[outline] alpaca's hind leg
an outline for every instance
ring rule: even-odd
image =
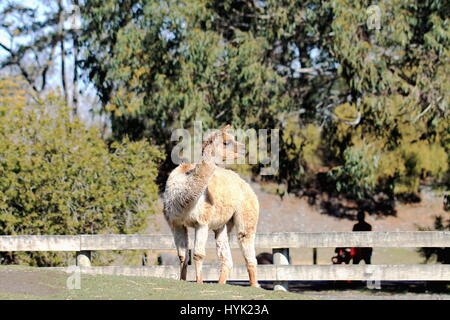
[[[249,277],[250,286],[259,287],[257,280],[256,275],[256,268],[257,264],[255,248],[255,236],[256,228],[258,217],[258,210],[251,208],[242,211],[235,214],[233,221],[236,229],[237,237],[239,244],[245,260]]]
[[[195,231],[194,257],[193,255],[196,273],[196,283],[203,283],[202,270],[203,260],[205,256],[205,251],[206,243],[208,235],[208,225],[201,225],[197,227],[196,226]]]
[[[173,233],[178,255],[180,262],[180,280],[186,280],[187,274],[187,269],[188,259],[187,255],[188,251],[188,237],[187,228],[183,226],[177,226],[172,228]]]
[[[255,287],[259,287],[256,276],[256,268],[257,264],[255,248],[255,234],[253,233],[238,232],[238,240],[245,259],[248,273],[249,277],[250,286]]]
[[[215,232],[216,244],[217,254],[219,258],[221,263],[220,270],[220,275],[218,283],[222,284],[226,283],[229,273],[233,266],[227,231],[227,225],[224,225],[223,227],[214,231]]]

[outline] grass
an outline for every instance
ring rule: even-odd
[[[186,299],[201,300],[264,300],[268,299],[283,300],[313,299],[301,294],[266,290],[258,288],[243,287],[234,285],[200,284],[168,279],[148,277],[114,276],[98,275],[81,275],[81,288],[69,290],[66,285],[67,280],[70,275],[62,272],[49,270],[40,270],[36,268],[17,266],[1,266],[0,271],[0,300],[22,299],[91,300],[99,299],[152,300],[182,300]]]

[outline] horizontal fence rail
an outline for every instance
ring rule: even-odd
[[[334,232],[312,233],[282,233],[260,234],[256,236],[255,247],[260,248],[303,248],[346,247],[450,247],[450,232],[444,231],[417,231],[411,232],[405,231],[403,232]],[[86,251],[109,250],[166,250],[175,249],[174,241],[172,235],[76,235],[72,236],[64,235],[31,235],[27,236],[0,236],[0,251]],[[239,248],[236,237],[232,236],[230,240],[230,248]],[[215,243],[211,238],[207,243],[207,248],[215,248]],[[191,238],[189,245],[191,249],[193,242]]]
[[[430,281],[435,280],[446,281],[450,281],[450,265],[434,264],[428,264],[426,265],[258,265],[258,280],[265,281],[298,281],[365,280],[394,281]],[[104,275],[143,276],[178,279],[179,275],[179,266],[152,266],[144,267],[122,266],[105,266],[103,267],[80,267],[81,274]],[[229,277],[231,281],[248,281],[248,274],[245,266],[235,266],[231,271]],[[206,281],[216,281],[219,277],[219,266],[207,266],[205,265],[203,269],[203,279]],[[187,281],[195,281],[195,271],[192,267],[188,268]],[[48,268],[68,272],[73,272],[74,268],[57,267],[59,268]]]
[[[256,236],[255,246],[261,249],[272,248],[274,265],[258,265],[258,279],[264,281],[274,281],[274,288],[288,289],[288,281],[347,280],[412,281],[450,281],[450,265],[436,264],[406,265],[290,265],[289,248],[360,247],[381,247],[392,248],[407,247],[411,248],[420,247],[450,247],[450,231],[418,231],[412,232],[334,232],[312,233],[282,233],[260,234]],[[179,274],[179,266],[145,266],[141,267],[125,266],[112,266],[94,267],[90,266],[91,251],[104,250],[175,250],[173,235],[55,235],[31,235],[27,236],[0,236],[0,251],[75,251],[77,255],[77,264],[81,273],[90,274],[161,277],[177,279]],[[245,266],[235,266],[231,271],[229,279],[233,281],[248,281],[248,276]],[[203,271],[203,278],[207,281],[217,281],[219,274],[219,266],[204,266]],[[188,266],[188,280],[195,280],[195,271],[193,267]],[[230,240],[230,248],[239,248],[236,237],[232,236]],[[72,267],[50,268],[68,272],[74,272]],[[211,238],[207,243],[207,248],[215,248],[215,242]],[[192,248],[192,237],[189,242],[189,247]]]

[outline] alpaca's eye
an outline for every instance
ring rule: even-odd
[[[224,145],[227,146],[231,144],[231,141],[227,140],[229,141],[224,141]]]

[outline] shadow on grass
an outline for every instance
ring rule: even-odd
[[[430,294],[450,294],[450,281],[381,281],[380,285],[381,289],[368,289],[366,281],[289,281],[289,291],[297,293],[312,292],[318,293],[323,292],[329,293],[332,291],[339,295],[339,293],[344,291],[348,293],[350,292],[356,296],[363,293],[366,294],[380,294],[378,293],[391,294],[423,293]],[[273,282],[269,281],[261,281],[261,287],[268,290],[273,290]],[[243,283],[235,282],[238,285],[246,285]]]

